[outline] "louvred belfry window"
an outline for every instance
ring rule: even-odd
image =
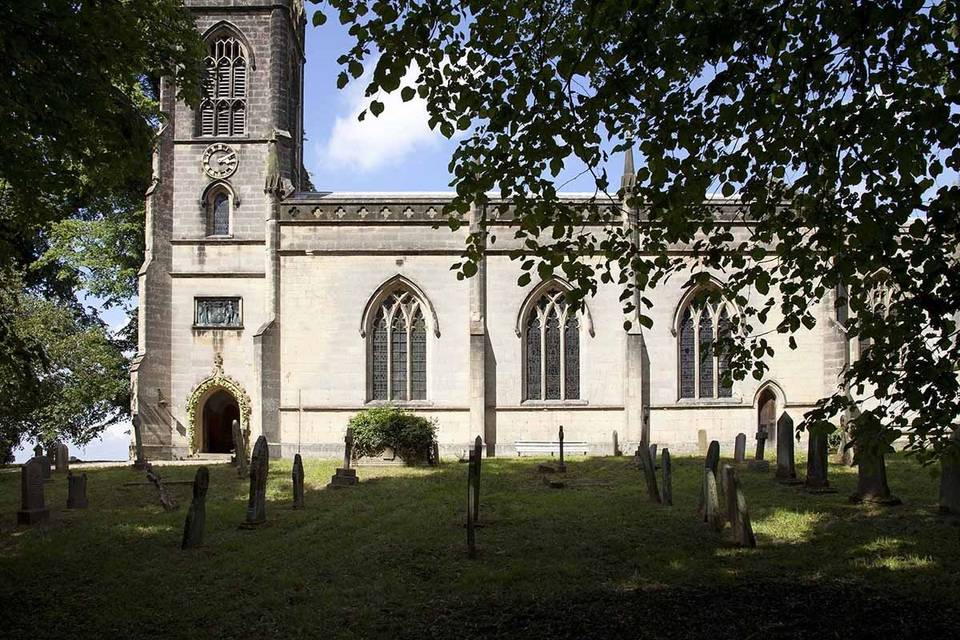
[[[422,306],[418,298],[404,288],[388,295],[380,305],[374,318],[371,334],[370,362],[372,400],[384,401],[426,400],[426,325]]]
[[[732,384],[722,379],[730,368],[729,355],[717,347],[717,340],[730,337],[733,323],[726,303],[709,304],[699,307],[689,304],[682,310],[678,330],[678,352],[679,398],[732,398]]]
[[[232,36],[214,40],[209,46],[206,62],[206,79],[203,85],[204,95],[199,108],[198,127],[200,136],[211,136],[230,137],[244,135],[246,131],[248,89],[247,85],[248,69],[247,55],[241,42]]]
[[[524,324],[524,370],[525,380],[524,395],[526,400],[573,400],[580,398],[580,363],[579,359],[580,327],[579,319],[566,302],[563,291],[558,288],[549,288],[530,309]]]

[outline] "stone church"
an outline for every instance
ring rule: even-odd
[[[567,439],[593,454],[610,454],[615,430],[622,449],[629,452],[643,437],[677,451],[696,449],[699,428],[729,450],[738,431],[751,435],[786,410],[796,419],[834,389],[852,346],[834,317],[833,300],[824,300],[816,328],[795,335],[799,349],[789,350],[785,337],[774,334],[775,358],[765,379],[738,381],[730,388],[719,383],[725,361],[709,354],[709,344],[738,310],[731,304],[696,310],[690,303],[695,294],[676,278],[651,292],[653,328],[626,330],[618,285],[602,286],[578,314],[567,309],[562,278],[519,286],[520,264],[509,259],[509,229],[488,250],[477,276],[459,281],[449,267],[459,259],[468,230],[450,231],[441,213],[450,193],[347,193],[313,188],[303,168],[303,76],[306,18],[302,0],[185,0],[206,43],[208,74],[204,98],[196,110],[177,100],[174,84],[166,78],[161,87],[162,108],[168,115],[154,156],[154,182],[147,195],[146,259],[139,276],[139,349],[131,373],[133,414],[138,418],[146,456],[159,459],[230,452],[234,418],[254,438],[265,435],[273,455],[338,456],[348,418],[364,408],[390,403],[437,420],[441,452],[453,455],[480,434],[488,455],[513,455],[526,443],[554,440],[561,424]],[[721,201],[718,206],[734,212],[736,201]],[[630,183],[632,167],[627,161],[623,180]]]

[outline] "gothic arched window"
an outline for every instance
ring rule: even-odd
[[[206,61],[206,78],[203,85],[204,95],[199,108],[198,133],[202,136],[238,136],[246,134],[247,92],[247,56],[243,45],[236,37],[228,36],[215,39],[209,43]]]
[[[207,231],[209,236],[230,236],[231,211],[233,203],[232,194],[225,186],[211,188],[207,195],[205,204],[207,212]]]
[[[715,343],[720,339],[729,338],[732,330],[732,323],[729,310],[724,303],[694,306],[692,298],[681,313],[678,330],[678,346],[679,394],[681,398],[732,398],[732,385],[724,380],[724,374],[728,373],[730,367],[729,354],[718,350]]]
[[[579,358],[580,336],[580,320],[566,302],[563,291],[558,287],[551,287],[546,290],[529,309],[524,324],[524,350],[525,400],[571,400],[580,398],[580,365]]]
[[[370,355],[371,395],[373,400],[390,401],[426,400],[426,325],[423,306],[419,298],[403,287],[387,295],[380,304],[373,319],[370,334]]]

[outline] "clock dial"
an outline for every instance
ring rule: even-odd
[[[236,151],[228,145],[220,143],[212,145],[206,149],[203,155],[203,168],[205,173],[210,177],[216,179],[224,179],[230,177],[236,171],[238,164],[238,155]]]

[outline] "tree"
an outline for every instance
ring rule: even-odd
[[[648,329],[646,290],[691,268],[690,282],[704,281],[708,273],[724,274],[724,286],[703,296],[735,300],[742,309],[731,338],[717,344],[730,355],[732,377],[761,377],[773,352],[763,327],[777,306],[776,332],[790,334],[816,325],[815,305],[836,292],[847,335],[872,346],[846,369],[842,384],[805,419],[805,426],[852,409],[855,397],[872,396],[852,428],[857,447],[882,448],[900,433],[909,437],[909,449],[924,461],[935,459],[947,445],[951,424],[960,414],[958,315],[960,300],[958,186],[945,184],[943,176],[960,168],[960,83],[957,2],[714,1],[694,2],[552,0],[544,3],[435,0],[327,0],[327,4],[349,28],[353,46],[340,57],[342,88],[373,66],[366,92],[373,117],[385,109],[379,94],[399,91],[403,99],[425,98],[432,126],[448,137],[464,132],[449,164],[456,196],[448,210],[452,226],[460,225],[471,203],[490,204],[487,191],[496,191],[513,212],[526,284],[533,269],[543,278],[560,269],[576,286],[572,303],[596,291],[599,283],[617,282],[623,289],[624,311]],[[573,160],[596,178],[595,207],[572,207],[558,193],[554,178]],[[617,193],[602,167],[611,156],[634,146],[640,153],[639,168]],[[483,218],[465,248],[459,275],[472,276],[489,237],[489,221]],[[709,195],[737,196],[748,236],[734,237]],[[406,71],[418,69],[415,86],[402,86]],[[624,207],[639,221],[634,225],[622,224]],[[691,249],[685,258],[668,251],[681,244]],[[315,25],[326,21],[322,10],[314,14]],[[874,304],[878,291],[886,292],[883,305]]]
[[[0,351],[0,407],[0,440],[13,447],[26,436],[51,440],[62,436],[83,444],[126,411],[127,356],[137,332],[133,322],[118,336],[113,336],[94,310],[80,303],[91,294],[106,306],[121,305],[130,313],[137,269],[142,261],[143,195],[151,179],[150,159],[157,127],[162,123],[155,91],[160,77],[174,77],[184,100],[193,105],[198,101],[203,70],[203,46],[192,17],[179,0],[117,0],[109,2],[62,0],[28,0],[0,4],[0,169]]]

